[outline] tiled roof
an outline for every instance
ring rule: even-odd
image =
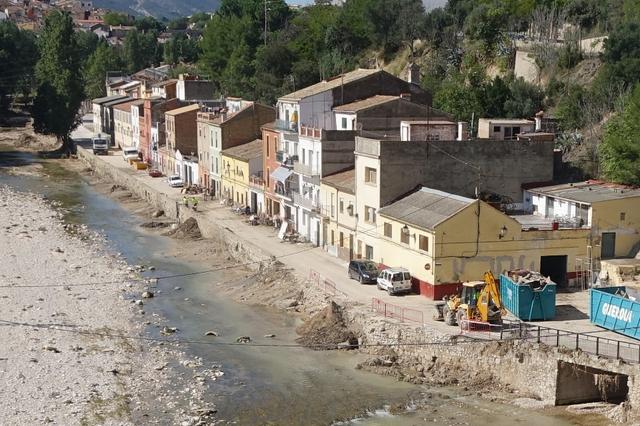
[[[339,87],[344,84],[347,84],[383,71],[379,69],[358,69],[335,77],[329,80],[325,80],[318,83],[286,95],[280,98],[280,100],[298,101],[307,97],[312,96]]]
[[[424,187],[399,200],[379,210],[379,215],[394,219],[404,223],[428,230],[433,230],[440,223],[453,216],[462,209],[475,202],[475,200],[460,196]]]
[[[185,113],[194,111],[198,111],[201,107],[197,104],[193,104],[172,110],[166,112],[167,115],[173,115],[171,116],[179,115]]]
[[[253,141],[245,144],[244,144],[233,147],[222,151],[222,155],[229,156],[241,160],[247,161],[256,158],[260,157],[262,154],[262,139],[257,139]]]
[[[344,192],[347,192],[353,194],[355,193],[355,170],[354,168],[341,172],[336,173],[326,177],[322,178],[322,183],[331,186]]]
[[[369,98],[364,99],[356,101],[351,103],[338,106],[333,109],[336,112],[356,112],[367,109],[374,106],[383,104],[392,101],[400,99],[400,96],[376,95]]]
[[[640,197],[640,188],[630,186],[593,180],[589,181],[541,187],[527,189],[529,192],[546,196],[585,203],[591,203],[623,199],[627,198]]]

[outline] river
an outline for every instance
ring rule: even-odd
[[[249,336],[261,343],[275,343],[274,347],[194,345],[183,348],[191,354],[201,357],[205,365],[221,365],[225,374],[212,386],[207,398],[218,408],[218,418],[238,424],[321,425],[334,424],[395,425],[432,424],[555,425],[582,424],[577,417],[530,411],[469,396],[461,397],[455,388],[436,389],[412,385],[358,370],[353,367],[363,358],[349,352],[318,352],[300,348],[283,348],[276,345],[294,343],[296,320],[292,316],[265,308],[237,303],[217,292],[213,283],[226,279],[217,273],[159,281],[159,294],[144,305],[147,315],[158,314],[179,329],[181,338],[203,340],[203,332],[214,329],[222,336]],[[105,234],[112,250],[119,252],[132,264],[154,265],[154,275],[180,274],[206,268],[207,264],[194,264],[169,257],[174,240],[146,232],[139,226],[144,219],[128,211],[112,199],[98,192],[78,175],[63,168],[55,161],[42,162],[40,173],[8,174],[8,166],[23,166],[27,170],[41,161],[29,154],[8,152],[0,150],[0,182],[21,191],[36,192],[61,203],[68,211],[65,220],[86,225]],[[160,330],[150,325],[148,333],[155,336]],[[420,409],[414,409],[413,401],[421,401]],[[262,338],[267,334],[276,334],[276,339]],[[391,412],[388,407],[402,407]]]

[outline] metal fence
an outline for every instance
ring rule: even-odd
[[[316,271],[310,268],[309,278],[308,278],[311,283],[318,287],[324,292],[332,296],[340,295],[342,296],[346,296],[346,294],[337,288],[335,283],[331,280],[325,277],[324,278]]]
[[[423,312],[415,309],[406,308],[383,301],[377,298],[372,298],[372,310],[378,314],[388,318],[394,318],[404,322],[413,322],[421,324],[424,324],[424,317]]]
[[[630,363],[640,364],[640,344],[599,336],[599,331],[588,333],[582,333],[574,332],[520,322],[505,321],[499,329],[499,340],[527,340],[555,347],[563,347],[572,350],[580,350],[594,355],[623,360]],[[497,328],[490,331],[497,332]]]

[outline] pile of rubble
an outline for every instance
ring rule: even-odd
[[[526,285],[530,286],[534,290],[541,288],[550,283],[553,283],[549,277],[545,277],[539,272],[522,269],[509,271],[507,274],[512,281],[518,285]]]

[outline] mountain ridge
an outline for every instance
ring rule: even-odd
[[[127,0],[94,0],[95,6],[109,9],[134,15],[148,15],[160,19],[164,17],[170,19],[183,16],[188,16],[198,12],[207,11],[214,11],[218,9],[220,4],[220,0],[137,0],[133,1]]]

